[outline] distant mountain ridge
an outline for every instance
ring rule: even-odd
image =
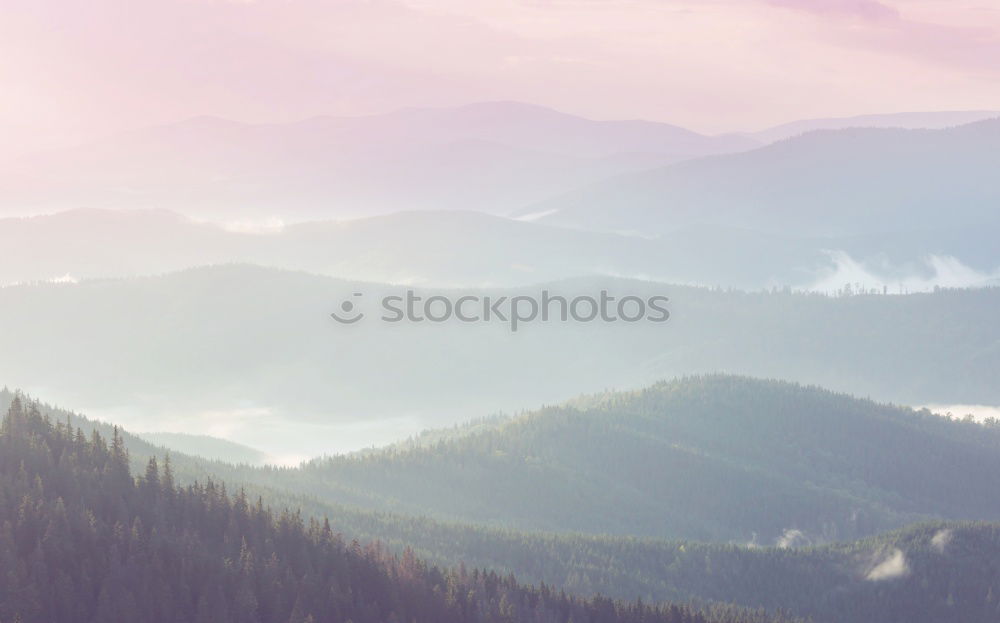
[[[116,621],[151,623],[176,620],[219,623],[282,622],[319,623],[407,621],[413,623],[475,623],[529,618],[542,623],[560,623],[572,619],[603,623],[767,623],[772,617],[735,610],[710,614],[671,604],[653,606],[619,603],[598,596],[583,599],[525,586],[491,572],[458,568],[443,570],[419,561],[410,550],[396,557],[377,544],[346,543],[327,520],[309,519],[308,524],[297,510],[274,511],[241,492],[227,493],[225,484],[210,481],[178,487],[169,464],[151,460],[137,478],[131,474],[127,449],[117,432],[109,441],[49,420],[16,397],[0,426],[0,499],[20,502],[0,505],[0,563],[2,567],[0,613],[5,619],[27,623],[76,623]]]
[[[748,229],[722,226],[691,226],[653,236],[633,236],[562,227],[469,211],[402,212],[348,221],[316,221],[291,224],[275,223],[261,231],[246,231],[192,220],[164,210],[97,210],[92,208],[28,218],[0,218],[0,246],[7,261],[0,263],[0,285],[45,281],[148,276],[207,265],[241,262],[355,280],[439,287],[511,287],[589,276],[631,277],[663,282],[751,289],[786,287],[809,289],[824,281],[839,289],[847,282],[900,292],[904,283],[914,282],[911,290],[982,285],[1000,266],[1000,250],[995,243],[1000,223],[910,231],[886,232],[862,236],[810,237],[768,234]],[[835,275],[848,264],[871,272],[869,276]]]
[[[273,469],[236,468],[171,452],[171,463],[175,481],[181,486],[208,479],[225,482],[231,492],[239,485],[250,499],[262,494],[265,503],[280,508],[301,508],[306,517],[330,517],[335,531],[344,531],[344,539],[378,540],[397,553],[411,547],[424,559],[450,568],[462,560],[466,565],[496,570],[581,595],[600,594],[630,599],[640,596],[646,604],[667,601],[713,603],[709,610],[729,610],[716,602],[734,602],[749,607],[797,614],[832,623],[889,622],[904,616],[913,623],[935,623],[946,620],[993,623],[998,607],[990,592],[1000,592],[1000,579],[993,564],[1000,550],[1000,531],[996,523],[928,522],[857,541],[814,547],[804,535],[788,530],[778,548],[757,543],[733,545],[601,536],[531,533],[382,513],[319,502],[315,498],[256,484],[272,479]],[[161,450],[124,431],[119,431],[135,472],[143,472],[151,457],[164,458]],[[435,443],[481,433],[504,422],[496,419],[422,438],[417,445],[430,450]],[[65,422],[112,437],[112,428],[41,404],[41,413],[56,422]],[[6,411],[15,394],[0,390],[0,411]],[[576,402],[579,408],[600,403],[601,397],[589,397]]]
[[[817,130],[831,130],[856,128],[940,129],[973,123],[987,119],[1000,118],[1000,109],[991,111],[950,111],[916,112],[873,114],[842,117],[801,120],[782,124],[759,131],[743,134],[766,143],[775,142]]]
[[[213,436],[170,432],[148,432],[139,434],[141,438],[155,445],[163,447],[175,452],[179,452],[209,460],[241,465],[260,466],[268,463],[269,459],[267,454],[250,447]]]
[[[709,376],[662,383],[638,392],[611,393],[539,411],[422,446],[391,448],[357,457],[318,459],[297,472],[277,473],[271,484],[339,503],[519,529],[625,535],[688,540],[775,543],[791,530],[814,542],[849,540],[930,518],[1000,520],[1000,506],[987,493],[1000,485],[1000,428],[951,422],[927,413],[860,400],[810,387],[727,376]],[[962,488],[952,486],[956,478],[964,478]]]
[[[29,156],[7,163],[0,175],[0,215],[23,215],[78,208],[153,208],[173,210],[193,217],[238,222],[266,219],[311,220],[368,216],[408,210],[471,210],[500,214],[542,215],[554,222],[595,229],[655,233],[692,223],[710,223],[776,232],[783,218],[787,231],[823,235],[887,231],[899,222],[901,207],[941,206],[946,198],[968,211],[996,196],[983,172],[995,167],[995,142],[978,148],[974,137],[960,139],[965,145],[914,138],[934,131],[957,137],[962,123],[975,122],[983,140],[991,140],[990,111],[891,114],[794,122],[758,133],[707,136],[668,124],[638,120],[597,121],[517,102],[488,102],[443,109],[409,109],[365,117],[319,117],[286,124],[246,124],[208,116],[127,132],[75,148]],[[851,211],[850,218],[822,227],[799,221],[798,211]],[[653,206],[667,210],[667,220],[638,216]],[[840,137],[827,155],[815,135]],[[891,219],[866,216],[873,206],[892,212]],[[782,156],[787,139],[801,146]],[[662,180],[656,170],[678,165]],[[891,143],[866,139],[873,131]],[[940,149],[938,159],[924,157]],[[872,174],[885,179],[874,184]]]
[[[147,430],[160,418],[197,418],[206,411],[232,414],[241,436],[233,439],[273,454],[317,454],[330,450],[323,434],[310,435],[308,448],[288,436],[284,419],[324,427],[368,421],[419,428],[558,402],[600,387],[632,388],[680,375],[722,371],[793,380],[910,404],[1000,404],[997,308],[1000,289],[960,290],[905,296],[862,295],[835,298],[777,291],[751,293],[679,286],[609,277],[576,279],[514,289],[413,290],[416,295],[539,296],[541,289],[570,298],[607,291],[612,296],[669,296],[670,321],[663,323],[534,323],[515,334],[500,323],[383,323],[378,305],[383,296],[403,294],[410,286],[379,285],[244,265],[226,265],[142,278],[0,287],[0,325],[19,329],[0,333],[0,349],[19,355],[0,359],[0,379],[64,403],[77,404],[99,417],[117,409],[147,416]],[[338,325],[329,314],[359,291],[370,317],[352,328]],[[392,378],[393,392],[385,391],[385,378]]]
[[[821,249],[837,242],[778,240],[749,231],[693,230],[653,239],[568,229],[469,211],[404,212],[347,221],[320,221],[282,225],[263,233],[234,231],[160,210],[74,210],[45,216],[0,219],[0,243],[9,261],[0,264],[0,285],[41,281],[145,276],[208,265],[241,262],[357,280],[443,287],[513,286],[593,275],[635,276],[661,281],[747,287],[804,281],[830,262]]]
[[[76,148],[30,157],[8,163],[0,177],[0,214],[23,214],[82,207],[171,209],[193,217],[233,220],[268,217],[291,219],[361,216],[411,209],[470,209],[503,213],[606,177],[712,153],[725,153],[757,146],[756,140],[738,136],[708,137],[666,124],[635,121],[593,121],[526,104],[499,102],[444,109],[411,109],[367,117],[321,117],[288,124],[248,124],[207,117],[125,133]]]
[[[623,175],[527,208],[524,213],[542,213],[541,222],[607,231],[666,232],[694,224],[731,226],[798,236],[862,235],[918,229],[969,227],[996,222],[1000,188],[1000,119],[992,119],[952,128],[936,130],[865,128],[817,131],[742,153],[702,158],[639,173]]]

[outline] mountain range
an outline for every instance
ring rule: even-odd
[[[977,180],[996,163],[989,158],[994,143],[981,145],[969,134],[995,141],[988,124],[960,132],[950,126],[979,122],[997,114],[985,111],[898,114],[800,121],[758,132],[709,136],[664,123],[635,120],[597,121],[517,102],[489,102],[445,109],[410,109],[364,117],[318,117],[293,123],[251,124],[206,116],[132,131],[69,148],[26,155],[5,162],[0,178],[0,215],[23,215],[84,208],[150,208],[250,226],[273,219],[293,221],[369,216],[404,210],[467,210],[538,215],[560,210],[558,221],[589,227],[659,231],[692,220],[682,215],[697,206],[702,220],[747,226],[749,219],[732,214],[731,200],[752,206],[774,197],[780,201],[770,216],[785,215],[796,205],[814,222],[831,206],[844,214],[860,197],[822,192],[822,182],[835,182],[840,189],[854,181],[854,191],[889,210],[942,201],[928,184],[931,176],[942,189]],[[623,214],[647,211],[668,206],[672,217],[661,223]],[[843,226],[818,227],[791,219],[796,227],[823,234],[847,231]],[[989,186],[975,196],[950,195],[951,203],[989,200]],[[900,184],[894,194],[873,184],[873,175]],[[581,215],[589,209],[605,212],[603,218]],[[743,159],[719,157],[752,151]],[[836,179],[824,179],[838,162]],[[786,179],[776,179],[775,172],[788,171]],[[561,213],[573,207],[578,216]]]
[[[561,401],[596,388],[630,388],[684,374],[727,372],[788,379],[910,404],[997,404],[998,328],[994,320],[999,289],[955,290],[899,296],[866,293],[839,297],[778,292],[745,293],[611,278],[587,278],[514,289],[413,289],[414,296],[540,297],[543,289],[569,300],[582,296],[667,296],[670,315],[668,322],[533,322],[514,332],[504,322],[383,322],[380,301],[387,296],[406,296],[407,287],[370,284],[252,266],[228,265],[141,278],[0,287],[0,325],[19,329],[0,333],[0,350],[19,355],[0,359],[0,379],[112,420],[117,414],[146,417],[144,430],[198,430],[210,421],[234,433],[233,439],[272,454],[313,453],[352,447],[381,426],[404,431]],[[336,322],[329,315],[351,299],[370,317],[350,327]],[[289,423],[318,426],[312,435],[292,434]]]
[[[756,132],[743,134],[765,144],[776,142],[818,130],[839,130],[855,128],[943,129],[1000,117],[1000,111],[958,111],[912,112],[876,114],[801,120],[782,124]]]
[[[326,519],[305,521],[299,512],[277,511],[249,501],[244,492],[230,496],[224,486],[211,482],[177,487],[169,462],[150,461],[138,477],[131,475],[127,448],[116,433],[110,441],[45,419],[38,410],[15,399],[0,426],[0,499],[20,501],[0,506],[0,558],[5,572],[0,578],[0,613],[8,620],[30,623],[73,623],[115,621],[192,621],[198,623],[243,623],[259,621],[379,623],[401,621],[432,623],[532,620],[548,623],[581,620],[597,623],[690,623],[711,622],[762,623],[786,619],[732,609],[709,612],[671,604],[621,603],[597,596],[585,599],[523,585],[490,571],[433,568],[408,551],[398,558],[376,544],[346,543]]]
[[[172,452],[165,476],[163,450],[125,432],[40,404],[39,411],[51,422],[82,428],[81,443],[95,431],[122,441],[138,478],[135,493],[117,493],[126,501],[150,493],[150,459],[158,456],[161,469],[152,475],[183,492],[198,479],[196,489],[217,496],[211,508],[227,500],[225,480],[237,509],[251,494],[279,507],[303,508],[305,518],[286,510],[280,517],[285,529],[306,519],[318,528],[327,516],[338,539],[378,539],[407,560],[416,552],[449,567],[465,562],[587,596],[599,593],[658,602],[669,600],[706,604],[707,611],[731,623],[751,612],[724,607],[725,602],[833,623],[960,620],[985,623],[995,620],[1000,579],[993,563],[998,550],[997,523],[929,522],[855,541],[815,546],[805,530],[785,529],[775,546],[756,541],[737,545],[576,534],[531,533],[352,508],[262,484],[281,479],[315,486],[323,482],[292,471],[236,467]],[[997,430],[784,383],[716,376],[658,385],[641,392],[584,397],[560,408],[438,432],[363,457],[320,460],[301,469],[336,477],[350,461],[364,467],[365,482],[349,481],[346,486],[369,493],[398,492],[392,473],[404,464],[424,475],[461,456],[460,465],[442,476],[456,485],[456,474],[466,473],[469,483],[457,485],[468,499],[498,505],[489,495],[532,494],[543,471],[555,495],[504,509],[501,516],[563,511],[564,494],[601,483],[589,481],[608,449],[623,459],[606,476],[620,477],[625,466],[642,461],[635,447],[670,439],[666,453],[729,465],[765,487],[754,492],[766,497],[774,490],[760,478],[776,468],[784,480],[829,490],[809,512],[819,511],[828,503],[881,499],[889,506],[941,504],[960,514],[991,503],[948,488],[947,483],[962,476],[974,486],[988,486],[993,470],[968,463],[996,456]],[[707,500],[740,508],[741,489],[721,491],[705,485],[708,474],[673,471],[616,480],[612,491],[626,492],[630,486],[687,488],[671,505],[699,513]],[[17,464],[32,470],[51,463],[28,459],[20,440],[24,430],[8,421],[0,433],[2,473]],[[576,440],[610,433],[616,443],[604,443],[599,453],[568,452],[560,434]],[[592,508],[571,521],[601,521],[606,500],[604,496],[571,496],[573,506]],[[60,476],[42,490],[57,496],[82,460],[61,449]],[[533,470],[534,482],[497,490],[510,468]],[[33,453],[51,443],[66,447],[39,423],[33,423]],[[120,581],[119,590],[103,599],[106,607],[130,591],[144,592],[141,581]],[[764,509],[745,504],[739,513],[713,516],[735,524]],[[146,503],[140,523],[156,526],[156,514],[172,507]],[[203,555],[215,552],[222,542],[196,530],[187,536],[204,535]],[[424,494],[443,482],[440,473],[418,486]],[[0,406],[6,411],[16,395],[0,390]],[[847,520],[870,531],[877,528],[859,515]],[[150,573],[129,554],[132,575]],[[22,543],[33,543],[20,521],[14,524]],[[479,465],[492,467],[486,479],[472,478]],[[272,605],[277,589],[256,594]],[[77,491],[100,491],[91,479]],[[86,561],[93,551],[76,552],[73,560]],[[260,513],[263,504],[246,501],[249,511]],[[56,556],[55,541],[50,535],[46,551]],[[810,463],[808,456],[823,456],[823,466]],[[76,513],[77,493],[67,505]],[[810,496],[786,500],[802,505]],[[769,620],[758,610],[753,621]],[[24,582],[14,573],[5,581]],[[159,552],[168,551],[161,535]]]
[[[981,286],[996,282],[1000,256],[994,242],[997,229],[980,225],[854,236],[814,237],[767,234],[745,228],[695,225],[653,236],[635,236],[562,227],[469,211],[404,212],[346,221],[314,221],[279,226],[267,232],[234,231],[212,223],[195,221],[164,210],[74,210],[45,216],[0,219],[0,242],[6,261],[0,264],[0,285],[56,280],[67,281],[152,275],[207,265],[249,263],[361,281],[440,287],[514,287],[587,276],[631,277],[671,283],[757,289],[779,287],[832,290],[862,282],[868,288],[886,286],[892,291]]]
[[[1000,168],[1000,119],[992,119],[940,130],[873,128],[816,131],[743,153],[696,159],[638,173],[626,174],[526,208],[523,213],[541,214],[542,222],[607,231],[664,232],[695,224],[723,225],[797,236],[863,235],[978,226],[996,227],[996,206],[1000,196],[1000,182],[994,172]]]
[[[859,400],[809,387],[735,377],[711,376],[661,383],[639,391],[592,396],[412,446],[392,446],[383,451],[313,461],[298,470],[276,472],[268,484],[341,504],[530,531],[591,533],[695,541],[776,544],[793,534],[806,543],[850,540],[930,518],[1000,520],[1000,507],[988,493],[1000,485],[1000,428],[952,421],[924,412]]]
[[[262,466],[268,463],[270,458],[267,454],[256,449],[212,436],[186,433],[156,432],[147,432],[140,435],[142,439],[156,446],[196,457],[238,465]]]
[[[637,121],[593,121],[526,104],[499,102],[444,109],[411,109],[368,117],[321,117],[288,124],[247,124],[207,117],[133,131],[74,148],[28,156],[6,163],[0,181],[0,214],[27,214],[71,208],[167,208],[195,217],[239,222],[277,217],[287,220],[359,216],[414,209],[458,209],[505,212],[613,175],[703,155],[736,151],[757,146],[755,140],[737,136],[709,137],[666,124]]]

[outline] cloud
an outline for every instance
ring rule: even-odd
[[[904,554],[901,550],[897,548],[887,555],[876,562],[866,574],[866,579],[870,581],[885,581],[904,577],[909,574],[910,570]]]
[[[825,15],[834,15],[858,17],[869,20],[890,20],[899,19],[900,15],[896,9],[874,0],[764,0],[767,4],[814,13]]]
[[[969,25],[959,26],[900,18],[888,24],[888,27],[865,32],[852,30],[844,40],[845,45],[864,47],[879,52],[899,55],[923,62],[982,72],[995,73],[997,65],[995,60],[1000,52],[1000,39],[996,30],[990,28],[985,24],[978,26]]]
[[[880,111],[991,108],[999,96],[1000,12],[945,1],[855,0],[531,0],[341,0],[97,1],[73,4],[54,0],[8,0],[0,29],[6,59],[0,59],[0,83],[14,85],[0,102],[0,155],[77,142],[115,131],[203,114],[256,122],[287,121],[323,114],[368,114],[409,106],[441,106],[496,99],[527,101],[597,118],[649,118],[711,131],[740,131],[804,117],[843,116]]]
[[[49,282],[56,284],[74,284],[78,283],[78,279],[74,277],[71,274],[67,273],[64,275],[50,279]]]
[[[833,265],[821,272],[818,278],[804,288],[810,291],[832,294],[841,291],[848,283],[853,290],[867,291],[874,289],[880,292],[884,286],[890,294],[921,292],[930,291],[937,287],[948,288],[971,288],[1000,284],[1000,269],[990,272],[982,272],[967,266],[953,256],[941,255],[929,255],[918,265],[894,266],[884,262],[875,265],[857,260],[844,251],[828,251]]]
[[[940,416],[949,416],[962,419],[971,415],[973,420],[979,422],[983,422],[990,418],[1000,420],[1000,407],[987,405],[959,404],[946,405],[936,404],[927,404],[917,408],[925,408],[934,413]]]
[[[831,42],[845,48],[869,50],[881,54],[893,55],[914,61],[983,72],[995,73],[996,67],[995,59],[1000,52],[997,15],[982,12],[976,21],[976,10],[925,3],[923,13],[916,11],[920,7],[908,6],[905,13],[891,5],[875,0],[760,0],[769,5],[794,9],[825,17],[850,18],[864,22],[867,27],[838,27],[832,23],[826,35]]]
[[[806,547],[811,545],[811,541],[801,530],[795,529],[786,529],[782,535],[777,541],[777,547],[785,549],[789,548]]]
[[[285,221],[278,217],[271,217],[261,220],[243,220],[227,222],[223,226],[225,230],[235,233],[239,233],[255,235],[260,235],[279,234],[283,232],[286,226]]]
[[[942,529],[933,536],[931,540],[931,544],[934,549],[940,553],[944,553],[947,547],[950,543],[953,537],[953,531],[950,529]]]

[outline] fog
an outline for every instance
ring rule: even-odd
[[[997,623],[1000,547],[1000,220],[1000,67],[1000,15],[945,0],[852,0],[471,2],[456,0],[100,0],[95,3],[9,0],[0,19],[0,84],[10,87],[0,107],[0,580],[0,620],[30,623],[291,622],[780,623],[800,622]]]
[[[843,251],[827,251],[832,267],[821,270],[815,280],[802,288],[809,291],[830,294],[841,292],[847,286],[854,291],[868,291],[873,290],[890,294],[901,294],[932,291],[936,288],[976,288],[1000,285],[1000,268],[990,272],[977,270],[966,265],[953,256],[928,255],[920,260],[900,265],[891,263],[884,259],[873,261],[860,261]]]
[[[926,404],[917,408],[925,408],[939,415],[944,416],[950,415],[956,418],[964,418],[970,414],[975,421],[982,422],[990,418],[1000,420],[1000,406],[981,405],[959,404],[944,405],[938,404]]]
[[[899,549],[895,549],[880,559],[876,561],[867,573],[865,577],[870,581],[884,581],[891,580],[906,576],[910,571],[904,552]]]

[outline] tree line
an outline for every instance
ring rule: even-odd
[[[510,623],[525,621],[541,623],[759,623],[789,621],[788,617],[726,607],[702,610],[682,605],[618,601],[602,597],[577,598],[545,585],[525,586],[512,576],[458,566],[449,570],[429,565],[407,550],[398,555],[375,543],[347,542],[326,519],[306,518],[298,510],[273,511],[262,503],[213,480],[178,486],[170,462],[150,459],[141,475],[132,476],[127,448],[116,430],[110,439],[44,417],[36,407],[15,398],[0,428],[0,621],[19,623],[149,622],[154,623]]]

